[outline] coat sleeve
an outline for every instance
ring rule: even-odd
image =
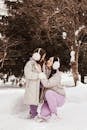
[[[60,76],[58,77],[59,76],[55,77],[54,76],[49,79],[44,79],[46,80],[42,79],[41,82],[45,88],[52,88],[56,86],[59,86],[57,87],[62,88],[61,84],[60,86],[60,82],[59,79],[60,81]]]
[[[41,82],[45,88],[51,88],[57,85],[56,81],[55,80],[53,76],[52,78],[48,79],[44,79],[46,80],[42,79]]]
[[[34,80],[39,79],[39,73],[33,71],[32,64],[33,63],[29,62],[25,65],[24,70],[24,74],[26,79],[30,79]]]

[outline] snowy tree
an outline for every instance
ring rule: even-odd
[[[8,41],[10,46],[14,46],[14,44],[16,49],[19,45],[20,51],[21,54],[21,49],[23,55],[27,56],[28,53],[32,52],[32,50],[39,46],[45,48],[49,53],[53,55],[53,53],[57,55],[61,55],[62,59],[62,61],[67,61],[65,57],[64,58],[65,55],[69,58],[71,51],[75,51],[75,61],[71,62],[73,77],[74,77],[75,85],[78,78],[78,63],[79,49],[82,42],[83,36],[80,40],[80,36],[85,34],[87,25],[87,1],[85,0],[69,0],[71,1],[65,0],[48,0],[22,0],[24,1],[17,0],[15,1],[5,0],[5,2],[9,9],[8,25],[6,31],[5,29],[5,33],[6,37],[10,37]],[[62,47],[63,49],[58,49]],[[67,51],[65,50],[69,50],[69,52]],[[67,66],[68,62],[66,62]]]
[[[67,1],[69,0],[65,0],[59,1],[61,0],[56,1],[52,0],[48,1],[46,0],[43,2],[45,5],[45,6],[43,5],[42,17],[44,18],[43,22],[44,26],[42,27],[45,27],[47,31],[48,36],[51,43],[53,43],[53,41],[56,37],[58,31],[61,31],[63,35],[62,35],[67,45],[70,49],[70,53],[71,51],[75,52],[74,55],[75,53],[74,61],[71,62],[72,71],[75,83],[75,86],[78,79],[78,62],[79,50],[80,46],[82,43],[82,39],[83,38],[79,39],[80,35],[83,31],[86,33],[87,27],[87,14],[86,16],[87,11],[86,6],[87,8],[87,1],[85,0],[73,0]],[[73,49],[73,50],[71,49],[72,47]]]

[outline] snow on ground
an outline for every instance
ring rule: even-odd
[[[28,107],[23,104],[24,88],[15,88],[15,86],[12,86],[11,83],[8,82],[4,84],[1,79],[0,82],[0,103],[0,130],[39,130],[43,129],[44,130],[53,130],[57,129],[62,130],[86,130],[87,128],[86,119],[87,121],[87,84],[82,84],[79,80],[77,87],[70,87],[75,85],[74,84],[73,78],[71,73],[63,73],[62,76],[62,81],[61,81],[63,86],[67,86],[65,87],[66,95],[66,102],[64,106],[60,108],[58,108],[58,114],[60,118],[61,119],[53,120],[48,121],[50,122],[44,123],[39,123],[34,120],[31,120],[27,119],[28,112],[27,108]],[[37,110],[40,111],[40,110],[41,109]]]
[[[76,87],[69,87],[65,88],[66,94],[66,101],[64,106],[58,109],[58,114],[60,118],[61,119],[51,120],[48,122],[41,123],[37,122],[34,120],[30,120],[26,118],[28,113],[27,108],[23,103],[24,89],[24,88],[7,88],[0,89],[0,130],[42,130],[40,129],[45,130],[87,130],[87,85],[83,85],[82,83],[78,82],[78,86]]]

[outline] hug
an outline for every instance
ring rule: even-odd
[[[26,85],[24,97],[24,102],[29,108],[29,119],[34,119],[36,118],[42,120],[40,121],[45,121],[49,119],[53,115],[57,116],[57,108],[63,106],[65,102],[65,92],[63,86],[61,84],[61,76],[62,72],[59,70],[60,66],[60,61],[59,57],[56,56],[50,57],[47,61],[46,56],[46,52],[45,50],[41,48],[37,48],[33,53],[31,58],[30,59],[26,64],[24,68],[24,73],[26,81]],[[38,115],[38,105],[41,103],[40,115]]]

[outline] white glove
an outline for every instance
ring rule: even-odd
[[[39,74],[39,79],[46,79],[46,75],[42,72],[40,73]]]

